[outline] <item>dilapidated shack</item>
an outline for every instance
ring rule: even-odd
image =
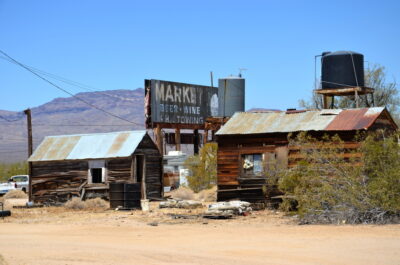
[[[379,129],[396,130],[397,126],[388,112],[385,108],[376,108],[310,110],[254,113],[246,112],[235,113],[227,123],[216,133],[218,145],[217,175],[218,185],[218,200],[240,199],[252,202],[264,202],[269,199],[266,190],[267,186],[266,172],[272,168],[272,162],[274,167],[286,168],[294,166],[299,159],[299,151],[302,146],[289,146],[288,135],[294,135],[299,132],[307,132],[316,138],[321,137],[325,134],[332,135],[337,134],[343,141],[348,152],[360,145],[354,138],[359,131],[375,131]]]
[[[113,182],[120,182],[141,183],[144,179],[147,198],[160,198],[162,194],[162,156],[154,143],[145,130],[139,131],[131,131],[103,133],[54,136],[47,136],[34,152],[28,161],[32,163],[31,178],[32,184],[32,198],[35,202],[48,203],[64,202],[74,196],[78,196],[82,198],[98,197],[109,198],[109,184]]]

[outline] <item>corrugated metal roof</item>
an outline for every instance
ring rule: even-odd
[[[296,111],[290,112],[258,113],[239,112],[234,114],[229,120],[216,134],[221,135],[246,134],[277,133],[285,133],[303,131],[336,131],[357,130],[366,129],[372,125],[385,108],[381,107],[373,108],[349,109],[335,109],[313,110],[309,110],[301,112]]]
[[[129,131],[105,133],[71,135],[53,136],[47,136],[37,148],[28,160],[29,162],[42,161],[72,160],[87,159],[100,159],[122,157],[130,156],[134,152],[141,141],[146,134],[146,130],[139,130],[137,131]]]

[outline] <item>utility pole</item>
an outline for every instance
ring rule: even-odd
[[[193,142],[194,146],[194,154],[198,154],[199,152],[199,136],[198,129],[195,129],[194,132]]]
[[[28,108],[29,109],[24,110],[24,112],[27,117],[27,124],[28,142],[28,158],[32,155],[33,151],[32,131],[31,112],[32,111]],[[29,187],[28,191],[29,201],[32,201],[32,162],[28,162],[28,167],[29,183]]]

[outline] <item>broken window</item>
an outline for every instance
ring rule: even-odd
[[[89,161],[88,184],[89,183],[105,183],[106,174],[105,161],[103,160],[91,160],[93,161]]]
[[[263,161],[261,152],[256,154],[246,154],[242,155],[242,166],[244,175],[261,175],[263,171],[263,167],[262,162]]]

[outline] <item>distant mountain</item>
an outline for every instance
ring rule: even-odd
[[[277,109],[273,109],[259,108],[252,108],[246,111],[247,112],[279,112],[281,111]]]
[[[33,135],[34,148],[40,143],[44,136],[83,133],[88,133],[118,131],[137,129],[144,129],[144,91],[141,87],[135,90],[111,90],[107,91],[78,93],[76,96],[89,103],[95,106],[122,118],[136,123],[133,124],[123,121],[94,108],[74,97],[57,98],[40,106],[31,109],[32,113]],[[4,110],[0,110],[0,115],[13,122],[9,122],[0,118],[0,162],[12,162],[25,160],[27,157],[27,135],[26,118],[23,113]]]

